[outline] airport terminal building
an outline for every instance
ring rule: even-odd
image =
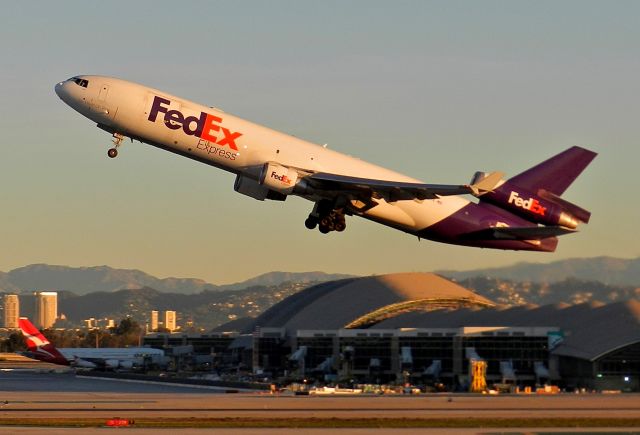
[[[157,334],[145,338],[145,344],[168,346],[170,340],[180,340],[180,345],[195,344],[199,350],[212,356],[212,364],[220,370],[239,368],[263,377],[306,379],[310,381],[346,381],[376,383],[396,382],[438,386],[452,390],[469,388],[471,361],[486,361],[486,380],[489,384],[528,385],[554,384],[569,388],[640,390],[640,302],[634,300],[606,305],[598,304],[499,307],[490,301],[437,275],[424,273],[402,273],[329,282],[310,287],[278,303],[258,317],[225,324],[206,336],[194,337]],[[207,340],[216,342],[215,349],[206,347]]]

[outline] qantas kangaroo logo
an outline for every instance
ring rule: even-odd
[[[227,145],[233,150],[238,150],[238,145],[234,142],[243,134],[238,132],[232,132],[228,129],[219,125],[223,121],[220,117],[203,112],[202,111],[199,117],[191,116],[185,117],[183,113],[177,110],[169,110],[170,100],[155,95],[147,121],[156,122],[159,113],[164,113],[163,121],[166,127],[173,130],[177,130],[181,128],[186,135],[198,137],[221,146]],[[222,136],[215,136],[213,132],[217,133],[221,132]]]
[[[540,216],[544,216],[546,211],[546,207],[543,207],[537,199],[531,198],[525,200],[519,196],[518,192],[511,191],[508,202],[509,204],[513,204],[518,207],[522,208]]]
[[[34,352],[39,353],[51,358],[55,358],[58,357],[51,352],[51,347],[50,342],[43,336],[37,330],[35,335],[32,331],[28,331],[23,329],[23,333],[26,339],[29,350]]]

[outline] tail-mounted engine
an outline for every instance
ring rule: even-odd
[[[493,190],[482,195],[480,200],[500,207],[533,222],[545,225],[562,226],[573,230],[581,223],[588,223],[591,213],[575,205],[544,189],[540,189],[535,193],[527,189],[518,186],[510,182],[506,181]],[[482,177],[482,173],[478,173],[474,176],[474,180]]]

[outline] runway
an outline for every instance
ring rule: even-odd
[[[97,380],[77,377],[72,373],[37,373],[25,371],[1,371],[0,376],[0,424],[29,421],[88,421],[97,422],[116,417],[157,424],[185,421],[193,421],[195,426],[212,422],[227,422],[232,426],[252,421],[278,425],[293,421],[303,425],[315,421],[330,421],[376,422],[383,426],[387,423],[399,424],[419,422],[438,425],[444,422],[458,422],[464,428],[471,421],[560,421],[568,419],[615,421],[613,426],[628,425],[640,426],[640,395],[633,394],[619,395],[575,395],[571,394],[550,396],[522,395],[489,396],[462,394],[403,396],[327,396],[323,397],[282,395],[274,396],[267,393],[239,394],[225,394],[218,391],[170,385],[141,384],[108,380]]]

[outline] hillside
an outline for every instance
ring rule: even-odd
[[[630,259],[624,259],[609,257],[596,257],[594,258],[583,258],[563,260],[547,263],[518,263],[512,266],[464,271],[453,271],[449,270],[436,272],[446,277],[461,280],[476,277],[484,277],[504,279],[514,281],[524,281],[540,283],[552,283],[574,278],[586,281],[596,281],[607,285],[628,286],[640,286],[640,258]]]
[[[71,325],[79,325],[87,318],[110,318],[116,321],[128,316],[143,324],[149,322],[150,310],[174,310],[178,312],[178,323],[184,327],[189,323],[206,330],[239,318],[254,317],[281,300],[311,285],[333,279],[348,277],[348,275],[333,275],[320,272],[297,273],[275,272],[262,275],[240,283],[218,286],[197,279],[157,278],[140,271],[109,268],[105,266],[88,268],[74,268],[59,266],[33,265],[0,274],[0,293],[21,292],[21,315],[32,316],[34,304],[32,289],[59,291],[59,312],[64,313]],[[520,263],[509,267],[459,272],[454,271],[440,273],[500,305],[550,304],[565,303],[570,304],[594,301],[609,303],[640,297],[640,259],[630,260],[601,257],[592,259],[573,259],[544,264]]]
[[[68,291],[79,295],[83,295],[96,292],[112,292],[123,289],[136,289],[148,287],[163,293],[196,294],[205,291],[213,291],[236,290],[259,285],[278,285],[288,281],[295,282],[319,282],[348,277],[348,275],[313,272],[290,273],[286,272],[270,272],[250,279],[246,281],[228,285],[215,285],[200,279],[188,278],[158,278],[141,271],[132,269],[117,269],[106,266],[86,267],[74,267],[40,264],[35,264],[15,269],[7,273],[0,271],[0,292],[25,294],[35,291]]]
[[[586,281],[573,278],[568,278],[562,281],[547,283],[505,280],[505,279],[480,276],[459,280],[458,283],[499,304],[508,306],[517,305],[540,305],[564,303],[573,304],[596,301],[606,303],[622,301],[640,297],[640,287],[609,285],[594,281]]]
[[[76,325],[81,324],[82,320],[90,317],[119,319],[130,317],[143,325],[150,322],[150,311],[176,310],[178,315],[178,324],[184,327],[189,320],[194,326],[208,330],[216,326],[241,317],[254,317],[281,300],[303,289],[310,284],[296,283],[283,283],[275,286],[256,286],[241,290],[213,291],[205,291],[196,294],[164,293],[148,287],[140,289],[125,289],[113,292],[97,292],[80,296],[65,292],[59,297],[59,312],[64,313],[69,322]],[[33,305],[33,296],[20,297],[28,305]]]

